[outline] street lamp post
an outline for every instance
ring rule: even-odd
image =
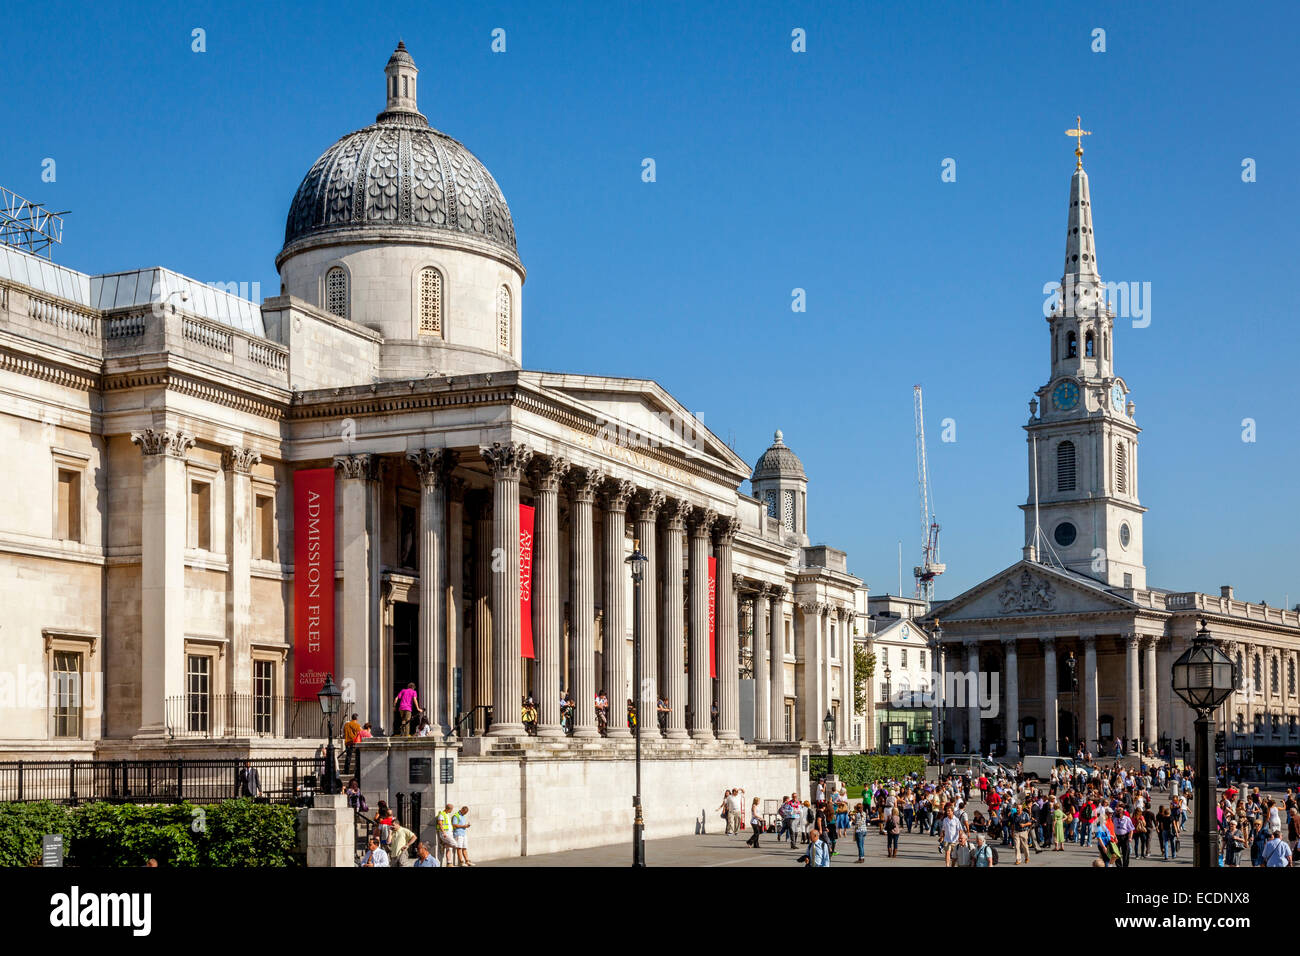
[[[1066,661],[1071,687],[1071,716],[1076,738],[1078,738],[1077,690],[1078,685],[1076,673],[1077,661],[1074,652],[1070,651]],[[1086,731],[1083,739],[1086,739]]]
[[[929,644],[931,649],[934,678],[931,688],[932,706],[932,727],[935,733],[935,748],[939,768],[943,766],[943,712],[942,708],[943,676],[940,666],[942,649],[943,628],[936,617]]]
[[[641,607],[644,572],[648,559],[639,549],[639,540],[635,540],[633,553],[625,560],[631,570],[633,585],[633,696],[636,725],[635,732],[635,778],[633,840],[633,868],[645,868],[643,808],[641,801],[641,739],[645,718],[641,688]]]
[[[824,717],[823,724],[827,735],[828,749],[828,762],[827,773],[828,783],[834,776],[834,763],[833,744],[836,721],[835,717],[829,709]]]
[[[1206,621],[1203,617],[1192,644],[1172,665],[1172,683],[1174,692],[1198,714],[1194,723],[1196,738],[1196,794],[1194,848],[1194,867],[1211,868],[1217,860],[1211,845],[1214,784],[1212,774],[1213,728],[1212,712],[1233,692],[1236,682],[1235,663],[1211,640]]]
[[[318,698],[322,712],[327,720],[327,742],[325,759],[324,778],[321,785],[322,791],[327,794],[334,794],[342,792],[335,765],[335,751],[333,739],[333,717],[338,713],[341,701],[341,692],[334,682],[331,674],[327,674],[326,680],[318,693]]]

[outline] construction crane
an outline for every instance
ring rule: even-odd
[[[933,598],[935,578],[946,570],[946,565],[939,562],[939,537],[940,527],[934,515],[929,485],[923,414],[922,385],[914,385],[914,405],[917,473],[922,531],[921,564],[913,568],[916,585],[916,597],[923,600],[926,613],[930,611]]]

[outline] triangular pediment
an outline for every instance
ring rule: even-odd
[[[1037,615],[1084,614],[1094,612],[1137,609],[1138,605],[1112,592],[1103,584],[1057,568],[1022,560],[941,605],[932,612],[941,622]]]
[[[580,408],[595,428],[594,440],[629,449],[652,449],[694,464],[736,475],[735,486],[739,486],[749,475],[749,465],[707,428],[699,418],[690,412],[658,383],[648,380],[527,371],[519,373],[521,381],[527,381],[554,399],[566,401],[576,413]]]

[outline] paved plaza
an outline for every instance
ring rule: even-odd
[[[764,834],[760,848],[756,850],[745,844],[748,831],[742,836],[726,836],[722,832],[646,841],[647,866],[720,867],[794,867],[804,848],[790,850],[788,842],[777,843],[774,834]],[[904,832],[900,838],[898,857],[890,859],[885,856],[885,838],[874,831],[868,835],[866,862],[859,867],[941,867],[943,860],[937,849],[937,837]],[[499,866],[626,866],[631,864],[631,829],[629,824],[627,842],[609,846],[495,861],[482,865]],[[1020,868],[1089,867],[1098,854],[1094,846],[1080,847],[1076,844],[1067,844],[1063,852],[1030,852],[1031,861]],[[1192,849],[1190,830],[1183,835],[1179,858],[1166,862],[1160,860],[1158,850],[1149,859],[1133,861],[1133,866],[1166,868],[1191,865]],[[831,867],[856,868],[856,844],[851,835],[837,842],[839,853],[832,858]],[[997,844],[1000,866],[1013,864],[1014,849]]]

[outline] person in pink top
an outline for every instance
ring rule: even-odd
[[[414,683],[409,683],[406,688],[399,691],[394,701],[394,705],[397,710],[397,721],[396,734],[409,736],[413,725],[412,721],[413,711],[422,714],[423,710],[419,703]]]

